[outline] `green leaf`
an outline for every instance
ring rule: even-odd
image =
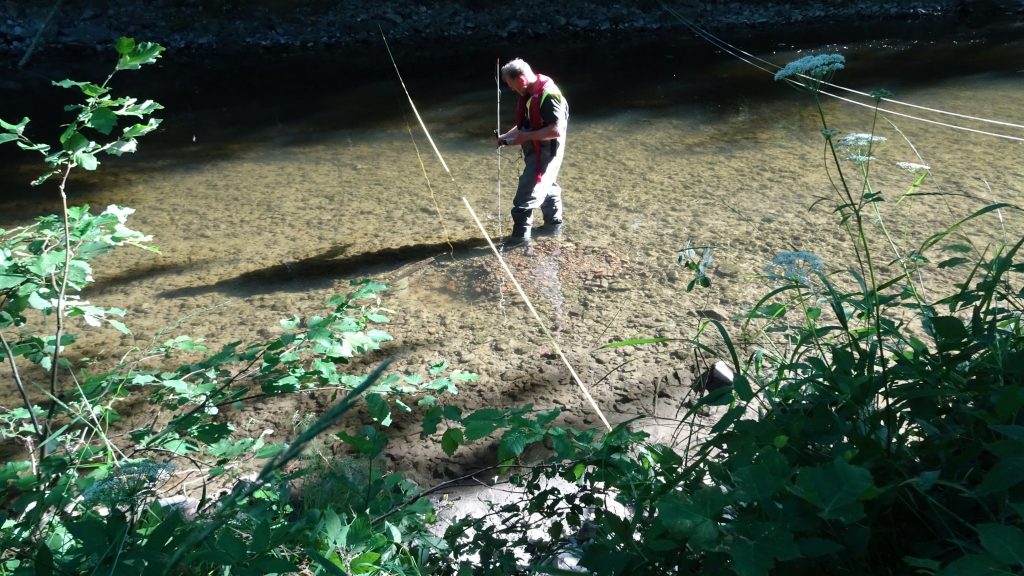
[[[657,337],[659,338],[643,338],[631,339],[613,342],[601,346],[602,349],[641,345],[645,344],[658,343],[673,341],[673,338]]]
[[[27,117],[23,117],[20,123],[16,124],[9,123],[1,119],[0,120],[0,126],[5,130],[19,134],[22,134],[25,127],[31,120]]]
[[[442,436],[442,450],[449,456],[453,455],[456,450],[464,441],[464,439],[462,431],[456,428],[448,428]]]
[[[64,80],[52,82],[52,85],[58,86],[64,88],[78,87],[83,94],[92,98],[98,97],[108,92],[110,90],[90,82],[82,82],[65,79]]]
[[[740,525],[740,529],[728,551],[734,562],[734,570],[738,576],[768,576],[775,564],[775,560],[789,560],[801,557],[801,553],[794,541],[792,533],[783,526],[772,523],[746,523]]]
[[[227,530],[222,530],[216,540],[214,546],[216,550],[227,556],[230,561],[225,563],[226,564],[240,561],[246,554],[246,546],[245,542],[231,531]]]
[[[96,157],[91,153],[82,151],[84,152],[76,152],[73,157],[76,164],[86,170],[91,171],[95,171],[99,163]]]
[[[806,538],[798,541],[797,544],[803,557],[814,558],[834,554],[842,550],[843,546],[831,540],[816,538]]]
[[[983,548],[1005,564],[1024,567],[1024,533],[1021,529],[1014,526],[989,523],[984,523],[976,526],[980,539]]]
[[[377,422],[384,426],[388,426],[392,423],[390,406],[386,400],[378,393],[370,393],[365,396],[370,415]]]
[[[712,550],[720,539],[721,531],[719,520],[720,513],[730,501],[729,496],[717,487],[703,487],[689,495],[679,492],[671,492],[659,499],[656,503],[658,514],[656,521],[671,533],[686,539],[686,544],[698,550]]]
[[[433,405],[426,410],[423,416],[421,438],[425,438],[434,434],[442,419],[442,412],[441,408],[435,405]]]
[[[105,135],[109,135],[117,123],[117,115],[113,113],[110,109],[101,107],[93,111],[87,125],[95,129],[99,132]]]
[[[115,69],[120,70],[137,69],[143,65],[153,63],[160,55],[164,48],[158,44],[150,42],[144,42],[136,44],[133,38],[121,37],[114,46],[121,57]]]
[[[22,275],[0,274],[0,290],[7,290],[17,286],[28,280],[28,277]]]
[[[348,576],[334,561],[324,556],[318,551],[310,546],[305,551],[307,555],[308,555],[327,572],[336,576]],[[337,554],[332,554],[332,557],[336,558]]]
[[[972,554],[963,556],[945,567],[937,576],[979,576],[990,575],[994,576],[1008,574],[1003,567],[996,559],[989,555]]]
[[[207,423],[192,427],[189,431],[192,437],[206,444],[213,444],[231,435],[233,428],[229,423],[223,422],[219,423]]]
[[[934,316],[929,319],[935,338],[940,341],[940,344],[953,344],[961,342],[968,338],[968,332],[962,321],[958,318],[954,316]]]
[[[381,556],[380,553],[373,551],[367,551],[352,559],[350,564],[350,568],[353,574],[363,574],[371,572],[375,569],[374,563],[378,561]]]
[[[262,459],[272,458],[285,450],[289,446],[285,443],[271,443],[273,444],[268,444],[256,452],[255,458]]]
[[[931,574],[939,571],[941,567],[941,563],[935,560],[919,558],[910,556],[903,556],[902,561],[909,566],[922,569],[926,573]]]
[[[501,425],[505,423],[505,416],[502,410],[491,408],[486,408],[478,410],[462,419],[465,429],[466,439],[471,442],[485,437],[491,434]]]
[[[526,445],[526,437],[521,431],[515,430],[510,430],[504,434],[499,444],[498,453],[498,462],[503,463],[515,458],[522,454]]]
[[[56,270],[58,266],[63,265],[66,254],[62,251],[47,252],[42,254],[27,266],[28,271],[40,277],[47,277]]]
[[[733,476],[740,493],[739,497],[741,501],[752,502],[768,500],[786,485],[793,474],[794,470],[785,458],[776,451],[765,451],[757,456],[751,465],[738,467],[733,471]]]
[[[73,126],[69,126],[67,130],[62,135],[60,139],[63,149],[69,152],[74,153],[89,147],[90,141],[84,136],[73,129]]]
[[[0,134],[0,144],[7,142],[18,140],[19,136],[16,134],[6,133],[2,133],[4,134]]]
[[[1024,457],[1001,459],[990,469],[974,491],[975,496],[986,496],[995,492],[1006,490],[1024,481]]]
[[[110,319],[105,320],[113,327],[117,330],[123,334],[127,335],[131,335],[132,333],[128,327],[123,323],[117,320]]]
[[[43,311],[48,311],[53,309],[53,305],[49,300],[45,298],[37,291],[30,293],[28,300],[28,303],[32,308]]]
[[[839,457],[831,463],[815,467],[803,468],[798,474],[794,493],[819,508],[818,516],[826,520],[838,520],[850,524],[865,517],[861,500],[867,497],[874,485],[870,472],[863,467],[851,465]]]

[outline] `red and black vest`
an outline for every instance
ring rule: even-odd
[[[521,129],[525,128],[524,121],[527,115],[527,106],[529,105],[529,118],[531,130],[537,130],[543,127],[543,121],[540,110],[544,97],[544,91],[551,78],[537,73],[537,79],[534,83],[532,89],[528,95],[521,95],[519,98],[515,121],[517,127]],[[537,168],[537,182],[542,181],[541,140],[532,140]]]

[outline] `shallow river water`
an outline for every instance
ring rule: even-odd
[[[462,201],[467,199],[497,242],[522,165],[515,151],[492,146],[499,107],[494,59],[520,55],[557,80],[572,106],[567,154],[561,177],[567,223],[562,239],[540,238],[534,250],[505,253],[508,263],[559,344],[612,421],[653,412],[661,401],[673,412],[680,393],[655,388],[685,380],[693,361],[684,345],[601,350],[600,345],[616,339],[657,336],[688,338],[702,316],[731,318],[756,302],[768,285],[754,278],[779,251],[808,251],[820,255],[829,271],[841,276],[851,260],[850,241],[837,224],[836,199],[825,171],[820,121],[811,99],[704,42],[662,41],[555,49],[550,46],[490,56],[471,49],[446,56],[394,48],[407,88],[451,173],[445,172],[417,124],[383,46],[378,54],[284,57],[231,64],[176,63],[168,53],[160,66],[121,75],[133,95],[163,102],[164,128],[142,140],[135,158],[107,159],[95,174],[79,174],[68,184],[72,203],[133,206],[132,227],[153,235],[161,255],[126,250],[99,263],[91,301],[125,308],[137,342],[147,342],[167,327],[217,343],[273,335],[279,318],[316,312],[354,278],[375,277],[392,286],[383,304],[393,310],[391,353],[405,366],[419,366],[442,357],[481,376],[460,393],[463,405],[564,405],[572,419],[597,424],[540,328],[501,273]],[[989,202],[1021,203],[1024,189],[1024,129],[887,103],[873,130],[888,140],[875,149],[872,176],[891,234],[907,247],[915,244]],[[835,83],[862,91],[885,87],[901,102],[1019,125],[1024,123],[1024,40],[996,42],[870,42],[814,48],[845,53],[848,68],[835,76]],[[4,165],[0,226],[10,227],[56,206],[54,189],[27,190],[41,167],[20,156]],[[687,241],[714,246],[713,287],[687,294],[688,273],[676,263],[677,250]],[[830,126],[844,133],[872,131],[872,109],[825,97],[823,106]],[[1005,210],[966,229],[979,242],[1022,236],[1024,217]],[[294,415],[319,409],[319,400],[289,400],[259,407],[249,417],[286,430]],[[113,332],[85,330],[85,342],[116,359],[133,340]],[[914,178],[894,165],[900,160],[932,166],[921,191],[940,195],[899,199]],[[779,67],[813,50],[782,46],[756,54]],[[505,89],[499,98],[502,129],[511,123],[514,97]],[[1012,136],[1007,139],[916,120],[896,113]],[[940,294],[947,279],[936,275],[929,283]],[[3,108],[0,117],[9,120],[25,113]],[[435,474],[434,463],[423,462],[423,474]]]

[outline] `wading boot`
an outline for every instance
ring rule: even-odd
[[[542,227],[537,230],[538,234],[542,234],[548,236],[560,237],[562,235],[563,225],[563,221],[555,221],[553,222],[546,222]]]
[[[519,247],[524,247],[529,245],[531,241],[530,227],[523,225],[515,225],[511,234],[502,245],[502,249],[507,249]]]

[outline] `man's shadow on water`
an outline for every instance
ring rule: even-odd
[[[169,298],[197,296],[214,292],[240,297],[245,297],[276,292],[295,292],[330,287],[336,280],[375,276],[395,271],[405,266],[419,263],[430,264],[436,257],[448,255],[457,258],[465,258],[489,253],[486,241],[482,238],[471,238],[451,242],[423,243],[348,255],[351,244],[336,245],[321,253],[301,260],[277,262],[267,267],[247,272],[211,284],[178,288],[160,292],[159,296]]]

